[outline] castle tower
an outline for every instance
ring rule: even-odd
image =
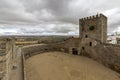
[[[88,17],[80,19],[79,22],[79,36],[83,38],[91,38],[99,41],[103,43],[105,43],[107,39],[107,17],[102,14],[98,14],[100,15],[96,14],[98,15]]]

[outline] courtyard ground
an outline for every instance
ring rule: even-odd
[[[26,70],[27,80],[120,80],[120,74],[118,74],[118,73],[111,70],[112,69],[107,68],[102,65],[98,63],[97,62],[85,57],[73,55],[68,54],[60,52],[47,52],[45,53],[39,54],[31,57],[26,60],[25,65]]]

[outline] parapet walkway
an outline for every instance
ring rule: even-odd
[[[18,52],[16,58],[16,63],[15,61],[14,65],[16,68],[12,70],[12,74],[11,75],[10,80],[24,80],[24,77],[23,74],[24,76],[23,71],[22,67],[23,69],[22,65],[23,67],[22,60],[21,48],[18,48]]]

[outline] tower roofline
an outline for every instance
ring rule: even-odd
[[[103,16],[103,17],[108,18],[106,16],[101,13],[96,15],[95,15],[87,17],[86,17],[79,19],[79,21],[83,21],[88,20],[95,19],[99,18]]]

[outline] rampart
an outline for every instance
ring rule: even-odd
[[[50,45],[44,44],[33,44],[35,45],[31,45],[22,47],[22,53],[24,54],[25,58],[26,59],[34,55],[45,52],[50,51],[56,50]]]
[[[90,58],[102,64],[107,67],[108,67],[117,72],[120,73],[120,45],[115,45],[111,44],[103,43],[98,42],[98,44],[94,46],[89,46],[84,43],[85,42],[84,38],[82,43],[82,38],[71,38],[71,39],[61,42],[54,43],[50,44],[39,44],[29,45],[21,47],[21,49],[23,56],[22,55],[24,74],[23,72],[24,76],[23,74],[24,78],[24,80],[26,80],[26,70],[24,66],[25,62],[25,60],[32,56],[42,53],[52,51],[60,51],[72,54],[72,48],[77,48],[78,52],[78,56],[79,54],[80,56],[82,51],[82,56],[85,56]],[[81,49],[84,44],[85,44],[83,52],[82,50],[83,49]],[[88,41],[87,39],[86,41]]]
[[[110,68],[120,73],[120,45],[114,44],[102,43],[98,41],[94,40],[92,41],[97,43],[97,44],[92,46],[88,46],[90,45],[86,43],[90,43],[88,42],[92,40],[90,39],[89,39],[75,38],[77,39],[73,38],[71,39],[70,39],[64,42],[54,44],[53,47],[53,48],[56,47],[57,51],[60,51],[68,53],[73,54],[72,48],[76,48],[78,51],[78,55],[86,56],[96,61],[97,61],[105,66]],[[82,50],[82,49],[84,45],[84,50]]]
[[[26,73],[27,75],[25,65],[25,60],[32,56],[42,53],[49,51],[53,51],[58,49],[54,49],[56,48],[52,46],[54,45],[42,44],[33,44],[35,45],[30,45],[19,48],[21,49],[22,61],[23,77],[23,80],[26,80]]]
[[[101,63],[106,66],[120,73],[120,45],[114,44],[102,43],[98,41],[92,39],[87,38],[83,39],[80,38],[76,39],[72,38],[74,39],[71,39],[65,42],[61,47],[61,48],[69,50],[68,51],[68,52],[73,54],[72,48],[77,48],[78,52],[78,55],[86,56],[94,60],[99,62],[100,63]],[[90,41],[92,41],[93,40],[93,44],[96,43],[95,45],[91,45],[90,47],[89,42]],[[84,46],[84,51],[83,49]]]
[[[120,73],[120,46],[118,45],[103,44],[100,44],[96,45],[97,46],[91,48],[89,47],[88,46],[84,52],[85,56],[89,57],[97,61],[110,68]]]
[[[1,57],[0,64],[0,80],[9,80],[10,79],[13,66],[13,64],[15,56],[13,56],[13,54],[15,50],[13,49],[15,49],[14,40],[11,38],[5,38],[1,40],[0,41],[2,44],[0,44],[0,49],[1,47],[2,51],[0,51],[0,59]]]
[[[22,47],[22,52],[24,53],[25,59],[26,59],[34,55],[45,52],[52,51],[60,51],[72,54],[72,48],[77,48],[78,51],[78,55],[82,55],[81,54],[84,56],[86,56],[94,60],[99,62],[100,63],[101,63],[106,66],[120,73],[120,45],[118,45],[103,43],[97,42],[98,44],[94,46],[89,46],[86,44],[84,43],[86,43],[84,39],[82,43],[82,39],[80,38],[71,38],[71,39],[61,42],[54,43],[50,44],[38,44],[26,46]],[[82,50],[82,46],[84,45],[84,50]],[[87,39],[86,41],[88,41]]]

